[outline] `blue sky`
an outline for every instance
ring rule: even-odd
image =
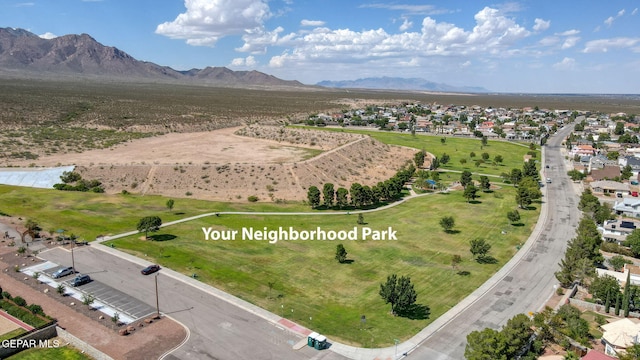
[[[317,0],[0,0],[0,27],[23,28],[44,37],[86,33],[105,45],[117,47],[140,60],[150,61],[180,70],[210,66],[225,66],[234,70],[257,70],[285,79],[311,84],[324,80],[350,80],[359,78],[384,76],[417,77],[458,86],[481,86],[493,91],[535,93],[640,93],[640,3],[636,0],[528,0],[509,2],[491,2],[460,0],[437,1]]]

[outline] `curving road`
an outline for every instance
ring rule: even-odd
[[[468,304],[459,304],[463,309],[455,315],[445,316],[426,328],[427,337],[418,347],[409,351],[411,358],[438,360],[463,360],[467,334],[473,331],[488,328],[500,329],[511,318],[517,314],[540,310],[552,294],[557,283],[554,274],[565,251],[568,240],[574,237],[580,216],[577,206],[579,199],[568,176],[563,157],[560,152],[562,140],[571,132],[573,126],[567,126],[550,138],[546,148],[544,162],[550,168],[543,168],[545,177],[552,178],[552,183],[545,186],[544,206],[537,226],[527,244],[515,258],[497,274],[497,282],[486,284],[476,292],[485,292],[475,299],[473,294],[467,299]]]
[[[560,150],[562,139],[572,130],[568,126],[549,140],[543,160],[549,167],[542,176],[553,178],[553,183],[545,185],[541,218],[528,242],[512,260],[480,288],[407,342],[384,349],[362,349],[334,343],[330,351],[317,352],[306,347],[296,351],[291,348],[300,338],[276,325],[279,316],[238,305],[238,301],[189,283],[189,279],[168,269],[162,269],[159,281],[161,310],[186,325],[192,331],[187,342],[165,359],[187,358],[236,359],[254,358],[269,359],[340,359],[344,357],[355,359],[391,359],[407,352],[411,358],[437,360],[463,359],[467,333],[489,327],[498,329],[516,314],[539,310],[553,292],[556,281],[554,273],[566,247],[567,241],[574,236],[579,217],[576,207],[578,199],[568,178]],[[152,304],[155,299],[152,278],[139,275],[139,268],[146,262],[100,246],[81,248],[76,254],[76,264],[81,271],[90,273],[98,280],[120,289],[143,301]],[[69,253],[57,249],[42,253],[41,257],[61,263],[68,262]],[[96,243],[128,235],[128,233],[101,239]],[[292,213],[264,213],[264,215],[297,215]],[[215,214],[204,214],[196,217],[211,216]]]

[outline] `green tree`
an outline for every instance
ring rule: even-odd
[[[623,122],[617,122],[614,130],[614,134],[617,135],[623,135],[625,131],[624,125],[626,124]]]
[[[437,170],[439,168],[440,164],[440,159],[438,157],[434,157],[431,162],[430,166],[430,170]]]
[[[307,198],[312,208],[317,208],[320,204],[320,198],[321,194],[319,189],[315,186],[310,186],[307,193]]]
[[[633,174],[633,170],[631,166],[629,165],[625,165],[621,171],[621,176],[620,174],[621,179],[626,180],[630,179]]]
[[[336,248],[336,253],[335,258],[339,263],[343,263],[346,261],[347,257],[347,252],[343,245],[342,244],[338,244]]]
[[[444,165],[445,165],[450,161],[450,157],[447,153],[443,153],[441,157],[440,158],[440,163]]]
[[[465,187],[463,195],[467,200],[468,203],[471,200],[475,200],[477,197],[478,188],[476,188],[473,184],[469,184]]]
[[[485,328],[484,330],[471,332],[467,336],[464,357],[468,360],[482,360],[507,359],[505,355],[506,342],[501,332],[490,328]]]
[[[510,211],[507,213],[507,217],[512,224],[520,221],[521,217],[517,209],[513,209],[515,210]]]
[[[530,160],[531,161],[525,161],[523,165],[522,174],[523,177],[530,177],[537,181],[538,179],[539,181],[539,174],[534,161]]]
[[[137,225],[138,232],[145,232],[145,239],[148,239],[148,233],[158,231],[162,224],[161,218],[157,216],[147,216],[140,219]]]
[[[477,259],[484,256],[490,251],[491,247],[491,245],[481,238],[475,238],[477,239],[472,239],[470,242],[470,251],[474,257],[475,258]]]
[[[620,286],[616,278],[612,276],[608,275],[604,275],[595,278],[589,286],[589,291],[595,299],[598,299],[602,301],[606,301],[607,295],[610,299],[615,300],[617,296],[620,292]]]
[[[466,170],[461,173],[460,182],[460,184],[464,187],[468,186],[466,185],[472,184],[472,174],[470,171]]]
[[[481,155],[481,158],[485,161],[489,160],[490,156],[489,153],[485,152],[484,151]]]
[[[484,175],[483,174],[480,178],[480,186],[482,190],[486,192],[490,190],[491,186],[491,185],[490,181],[488,177]]]
[[[533,335],[532,322],[526,314],[519,314],[508,320],[501,332],[503,338],[505,342],[505,354],[507,359],[516,359],[522,350],[527,348],[529,341]]]
[[[173,199],[169,199],[166,203],[166,207],[167,207],[169,211],[172,211],[173,208],[175,203]]]
[[[498,154],[494,156],[494,161],[499,164],[501,164],[503,161],[503,156]]]
[[[417,152],[414,156],[414,161],[417,168],[419,168],[423,166],[424,164],[426,152],[423,150],[419,152]]]
[[[623,309],[624,317],[628,317],[630,309],[629,310],[630,300],[630,288],[631,284],[630,275],[631,271],[627,272],[627,276],[624,288],[623,297]]]
[[[409,310],[416,301],[417,299],[417,295],[409,276],[402,276],[399,280],[396,274],[389,275],[386,282],[380,285],[380,295],[387,304],[391,304],[391,312],[394,314],[400,314]]]
[[[443,230],[448,233],[452,231],[452,230],[455,225],[455,219],[451,216],[445,216],[441,218],[439,223]]]
[[[337,189],[336,194],[336,205],[340,208],[342,208],[348,205],[349,201],[348,200],[348,190],[345,188],[341,187]]]
[[[624,257],[620,255],[616,255],[608,259],[608,263],[613,267],[615,271],[622,271],[622,268],[623,270],[625,264],[632,264],[632,262],[624,258]]]
[[[574,169],[571,170],[567,172],[568,176],[572,179],[570,180],[575,181],[583,180],[586,176],[584,173],[578,170]]]
[[[453,270],[456,270],[458,266],[462,261],[462,257],[459,255],[458,254],[454,254],[452,257],[451,263]]]
[[[481,142],[482,146],[486,146],[488,144],[488,140],[487,136],[482,136],[481,138]]]
[[[364,218],[363,214],[361,213],[358,214],[357,224],[360,225],[364,225],[366,224]]]
[[[626,241],[627,246],[629,246],[635,258],[636,257],[640,257],[640,229],[635,229],[627,236]]]
[[[461,158],[459,161],[461,165],[465,165],[467,162],[468,161],[464,158]]]
[[[325,183],[323,187],[323,193],[324,205],[328,207],[332,207],[334,203],[335,195],[334,185],[331,183]]]
[[[521,170],[519,169],[515,169],[515,168],[511,170],[510,175],[510,179],[509,179],[514,185],[518,185],[518,184],[522,178],[523,175]]]
[[[520,208],[525,209],[529,208],[528,207],[533,201],[531,198],[529,191],[525,188],[519,187],[516,191],[516,201],[520,207]]]
[[[473,152],[470,152],[469,156],[470,158],[474,158],[476,155],[476,153],[472,151]]]

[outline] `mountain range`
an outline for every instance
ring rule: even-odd
[[[442,83],[436,83],[420,78],[381,77],[375,77],[371,78],[364,78],[355,80],[333,81],[323,81],[316,84],[316,85],[325,87],[338,88],[371,89],[406,90],[423,91],[448,92],[473,93],[487,93],[491,91],[481,87],[455,86]]]
[[[207,67],[203,69],[193,69],[186,71],[179,71],[166,66],[161,66],[151,62],[139,61],[123,51],[116,48],[103,45],[87,34],[75,35],[66,35],[50,39],[44,39],[26,30],[11,28],[0,28],[0,71],[11,74],[49,76],[74,76],[103,77],[126,80],[146,80],[164,82],[194,83],[221,86],[241,87],[246,86],[306,86],[297,81],[288,81],[257,71],[233,71],[225,67]]]
[[[96,77],[117,80],[185,83],[227,87],[299,87],[315,88],[310,85],[305,85],[297,81],[284,80],[258,71],[234,71],[224,67],[210,67],[180,71],[153,63],[138,60],[118,48],[103,45],[87,34],[74,34],[45,39],[22,28],[0,28],[0,75],[5,74],[21,77]],[[317,83],[315,87],[403,90],[448,92],[490,92],[482,87],[458,87],[417,78],[380,77],[343,81],[324,81]]]

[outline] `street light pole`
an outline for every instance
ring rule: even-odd
[[[157,316],[158,318],[160,317],[159,306],[158,287],[158,275],[160,274],[156,274],[155,277],[155,285],[156,303]]]
[[[74,245],[71,249],[72,264],[72,268],[74,273],[76,272],[75,265],[74,255],[74,251],[73,251],[75,246]]]
[[[398,339],[394,339],[395,347],[395,351],[394,360],[397,359],[397,348],[399,341]]]

